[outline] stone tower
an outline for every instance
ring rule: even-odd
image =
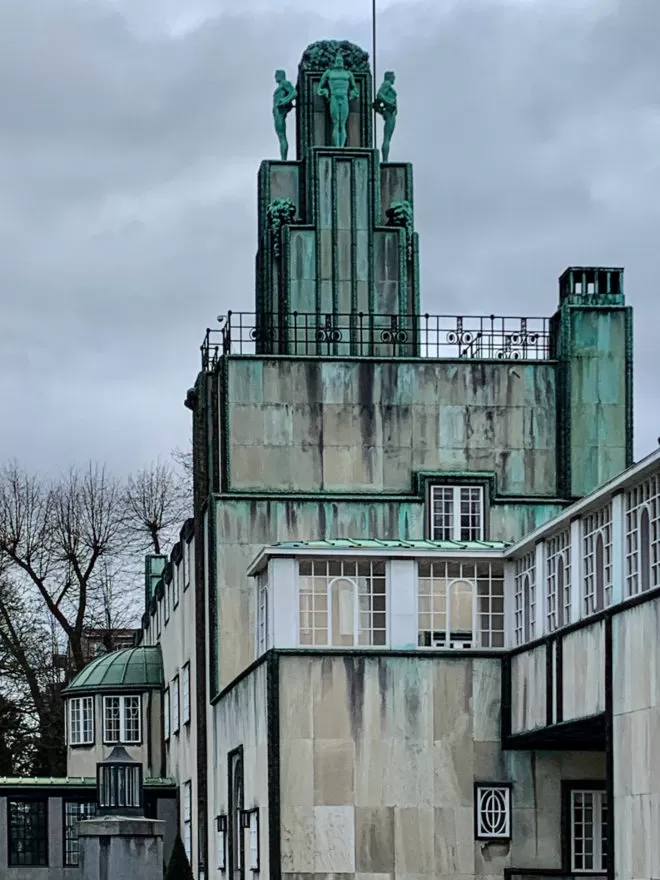
[[[278,354],[391,355],[390,334],[398,334],[400,354],[416,354],[416,318],[419,313],[419,275],[417,237],[412,228],[413,191],[411,166],[406,163],[381,163],[373,144],[372,84],[367,53],[350,43],[330,41],[309,46],[300,62],[297,85],[297,155],[295,161],[263,161],[259,173],[257,281],[256,287],[257,339],[259,352]],[[340,51],[346,67],[353,74],[359,96],[350,103],[346,147],[332,146],[332,129],[325,99],[319,93],[319,84],[325,72]]]

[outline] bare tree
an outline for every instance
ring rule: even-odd
[[[45,614],[36,597],[25,590],[24,585],[15,583],[4,574],[0,579],[0,679],[2,686],[0,697],[0,724],[3,720],[7,726],[0,738],[11,744],[9,764],[14,772],[29,772],[36,774],[62,775],[65,771],[66,761],[63,732],[63,720],[60,693],[64,674],[56,665],[56,640],[52,619]]]
[[[125,491],[126,525],[128,530],[142,547],[160,553],[176,540],[177,533],[188,513],[189,503],[185,481],[182,477],[171,465],[156,461],[154,465],[139,471],[129,477]]]
[[[124,535],[123,499],[119,484],[101,467],[90,465],[83,471],[71,470],[63,479],[47,484],[12,464],[0,472],[0,552],[6,564],[23,573],[68,641],[75,673],[86,664],[81,642],[84,625],[99,600],[98,575],[102,560],[120,552]]]

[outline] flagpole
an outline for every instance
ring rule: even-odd
[[[376,64],[376,0],[372,0],[372,60],[373,96],[373,100],[375,101],[377,93]],[[377,143],[376,127],[377,114],[374,108],[373,113],[373,126],[374,148]]]

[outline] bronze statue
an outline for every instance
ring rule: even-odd
[[[296,89],[286,78],[285,70],[277,70],[275,73],[275,80],[277,84],[273,97],[273,114],[275,129],[279,139],[281,160],[286,161],[288,154],[288,143],[286,133],[286,118],[293,106],[297,93]]]
[[[347,139],[346,126],[350,110],[350,101],[358,97],[358,90],[353,73],[345,68],[342,53],[338,52],[333,66],[323,73],[318,89],[318,94],[328,100],[331,119],[333,126],[333,144],[338,147],[344,147]]]
[[[384,75],[384,80],[378,91],[377,96],[373,104],[375,111],[383,116],[384,124],[382,151],[383,161],[388,163],[391,138],[396,124],[397,108],[397,94],[394,87],[395,75],[393,71],[387,71]]]

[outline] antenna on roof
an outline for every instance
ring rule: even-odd
[[[372,96],[375,101],[376,91],[377,93],[376,66],[376,0],[372,0],[372,74],[373,82],[372,86],[373,92]],[[373,111],[374,119],[374,144],[376,141],[376,119],[377,115],[375,107]]]

